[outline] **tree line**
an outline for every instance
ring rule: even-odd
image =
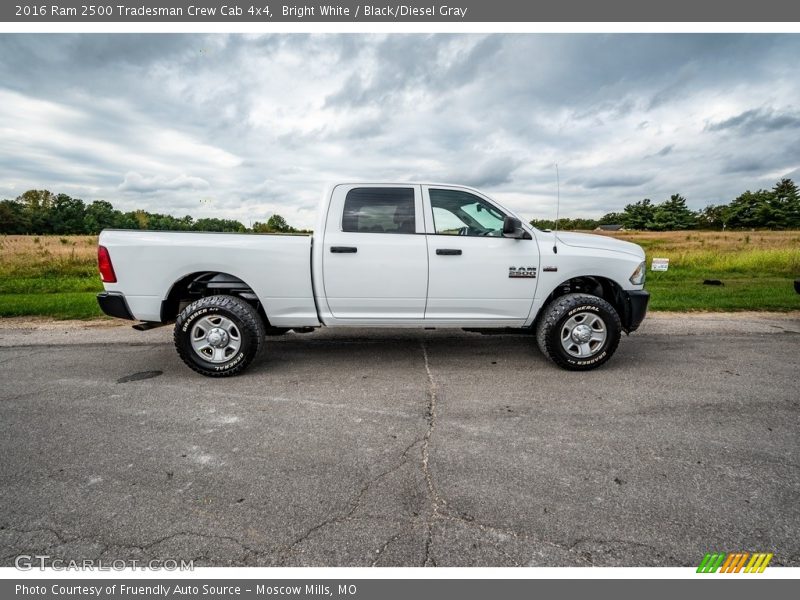
[[[559,229],[594,229],[602,225],[620,224],[627,229],[661,231],[693,229],[800,229],[800,193],[796,184],[791,179],[783,178],[770,190],[746,191],[728,204],[710,205],[698,211],[693,211],[687,207],[685,198],[679,194],[673,194],[669,199],[657,204],[647,198],[627,205],[622,212],[608,213],[599,219],[567,218],[559,219]],[[530,224],[541,229],[552,229],[556,225],[554,220],[534,219]]]
[[[57,234],[61,235],[82,234],[97,234],[105,228],[125,229],[185,231],[278,233],[292,233],[305,232],[290,226],[282,216],[274,214],[265,222],[255,222],[250,229],[237,220],[213,218],[201,218],[196,220],[188,215],[181,217],[139,210],[125,212],[115,209],[110,202],[103,200],[94,201],[87,205],[83,200],[64,194],[54,194],[46,190],[29,190],[13,200],[7,199],[0,202],[0,234]]]

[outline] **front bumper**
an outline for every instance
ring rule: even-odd
[[[130,320],[136,320],[131,313],[123,294],[114,292],[102,292],[97,295],[97,301],[102,311],[107,315],[118,318]]]
[[[623,329],[628,333],[636,330],[640,325],[646,314],[650,296],[650,292],[643,290],[624,291],[624,308],[622,316]]]

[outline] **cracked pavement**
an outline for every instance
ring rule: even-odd
[[[226,380],[208,380],[188,370],[173,352],[170,327],[140,333],[123,326],[5,322],[0,327],[0,360],[4,372],[0,396],[0,565],[11,565],[17,554],[46,554],[67,559],[193,559],[196,565],[487,566],[693,566],[706,551],[774,551],[773,565],[800,565],[800,387],[800,319],[796,316],[748,315],[652,316],[638,333],[623,339],[614,360],[596,372],[574,374],[557,369],[540,355],[531,336],[515,334],[482,335],[454,330],[332,330],[270,338],[267,352],[243,376]]]

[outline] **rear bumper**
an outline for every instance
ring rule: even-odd
[[[623,322],[623,329],[627,332],[635,331],[640,325],[646,314],[650,296],[650,293],[644,290],[625,291],[625,308],[624,315],[621,315]]]
[[[102,311],[107,315],[118,318],[129,320],[135,320],[131,313],[123,294],[112,292],[103,292],[97,295],[97,301]]]

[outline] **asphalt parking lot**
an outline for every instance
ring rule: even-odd
[[[0,563],[11,566],[16,555],[42,553],[64,558],[195,559],[195,565],[496,566],[667,566],[696,565],[706,551],[774,551],[773,565],[800,566],[800,317],[752,316],[652,316],[638,333],[624,339],[613,361],[593,373],[568,373],[545,361],[528,336],[416,330],[324,331],[271,338],[268,352],[242,376],[227,380],[210,380],[188,370],[175,355],[169,327],[139,334],[125,327],[7,323],[0,326],[0,479]]]

